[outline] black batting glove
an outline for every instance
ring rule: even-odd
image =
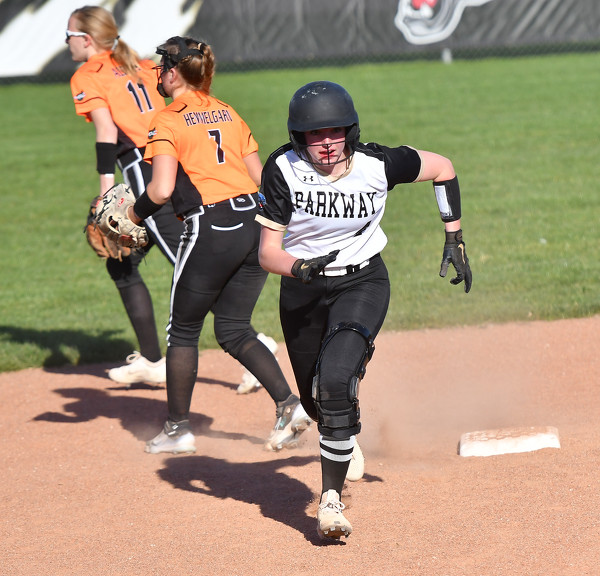
[[[336,260],[339,250],[334,250],[327,255],[313,258],[308,260],[300,259],[296,260],[292,267],[291,271],[293,275],[301,280],[305,284],[309,284],[327,265]]]
[[[446,232],[446,236],[439,276],[445,277],[447,273],[449,265],[452,264],[456,270],[457,276],[449,281],[451,284],[456,285],[460,283],[464,280],[464,290],[466,294],[470,291],[472,282],[472,275],[464,243],[462,239],[462,231],[460,228],[458,231]]]

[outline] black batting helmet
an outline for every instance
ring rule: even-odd
[[[346,141],[353,154],[359,140],[360,132],[358,115],[354,107],[353,101],[349,93],[341,85],[328,81],[317,81],[306,84],[295,92],[289,104],[288,133],[294,149],[298,154],[306,148],[304,133],[313,130],[325,128],[346,127]]]

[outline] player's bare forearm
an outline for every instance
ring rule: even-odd
[[[163,154],[153,157],[152,162],[152,179],[147,188],[147,193],[151,200],[157,204],[165,204],[173,193],[175,186],[178,164],[178,160],[173,156]]]
[[[109,189],[115,184],[115,174],[99,174],[100,186],[100,196],[104,196]]]
[[[283,233],[263,226],[262,230],[259,251],[259,261],[262,268],[269,272],[283,276],[292,276],[292,267],[297,259],[285,251],[282,247]]]
[[[292,267],[297,259],[284,250],[280,248],[275,250],[261,249],[259,251],[259,261],[262,268],[271,273],[283,276],[292,276]]]
[[[445,223],[445,231],[449,232],[453,232],[457,231],[462,228],[461,227],[461,220],[459,219],[454,221]]]
[[[249,175],[253,181],[257,186],[260,186],[261,180],[262,168],[262,164],[259,156],[257,152],[255,152],[243,158],[244,162],[248,171]]]

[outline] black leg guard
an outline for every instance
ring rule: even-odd
[[[374,342],[368,329],[362,325],[354,322],[344,322],[333,327],[325,338],[316,364],[312,387],[312,396],[318,413],[319,427],[321,434],[336,438],[347,438],[349,434],[358,434],[361,428],[360,419],[360,412],[358,395],[359,391],[359,384],[366,372],[366,367],[374,352]],[[322,401],[330,399],[326,391],[321,390],[320,383],[320,365],[325,350],[335,335],[343,330],[349,330],[359,333],[364,339],[366,344],[365,349],[356,373],[349,379],[347,387],[347,399],[351,403],[351,407],[345,410],[329,411],[322,406]]]

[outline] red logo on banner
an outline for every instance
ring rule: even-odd
[[[433,7],[437,4],[438,0],[412,0],[412,5],[414,9],[419,10],[420,10],[422,6],[424,3],[431,7]]]
[[[400,30],[408,42],[421,45],[430,44],[441,41],[447,38],[454,32],[460,21],[465,7],[480,6],[494,0],[399,0],[397,11],[394,21],[395,26]]]

